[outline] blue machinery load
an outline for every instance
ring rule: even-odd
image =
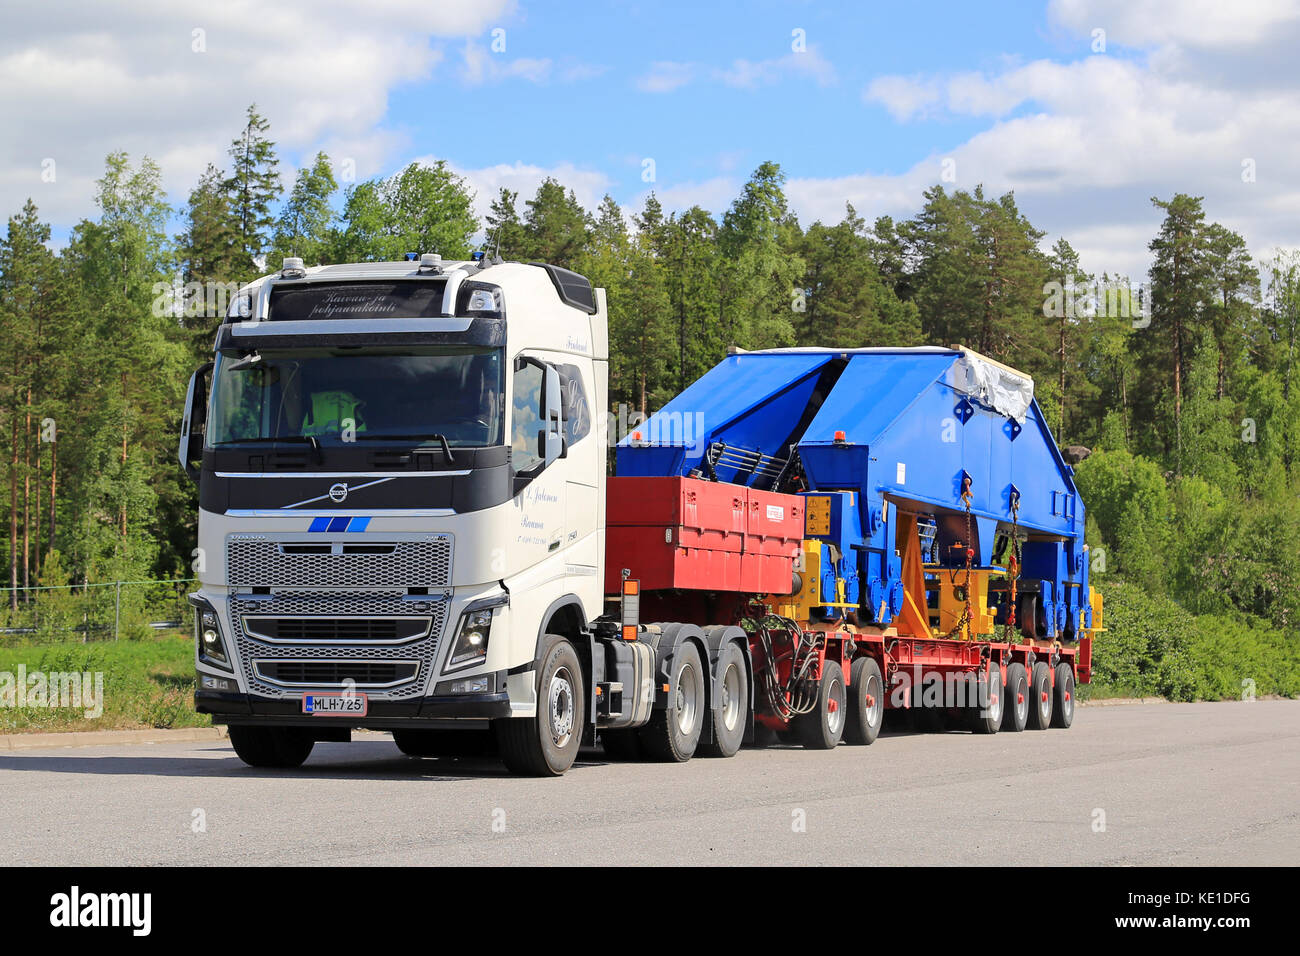
[[[806,497],[805,563],[791,587],[810,620],[905,626],[910,633],[938,634],[964,627],[967,640],[1012,625],[1028,638],[1077,640],[1095,626],[1084,535],[1085,512],[1072,476],[1043,419],[1028,377],[964,348],[816,349],[739,352],[728,357],[638,427],[616,449],[619,476],[689,476]],[[972,602],[969,591],[981,584],[987,589]]]

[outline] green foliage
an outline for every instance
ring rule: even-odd
[[[839,222],[801,225],[789,208],[781,166],[762,162],[720,218],[700,206],[668,212],[653,193],[631,218],[609,195],[590,213],[563,184],[547,178],[528,199],[502,188],[480,224],[468,186],[444,161],[414,165],[339,192],[330,159],[317,153],[283,197],[269,122],[250,106],[224,171],[210,166],[187,195],[178,237],[168,236],[171,210],[155,163],[113,152],[97,185],[98,215],[78,223],[57,255],[33,202],[10,218],[0,246],[0,531],[10,587],[186,576],[194,539],[196,493],[173,462],[176,421],[188,373],[206,354],[225,307],[222,286],[253,277],[256,259],[299,256],[307,262],[399,260],[410,251],[463,259],[481,239],[489,255],[576,268],[606,290],[610,325],[610,401],[651,413],[722,359],[729,347],[967,345],[1033,375],[1042,414],[1061,444],[1092,448],[1076,477],[1087,511],[1087,539],[1107,568],[1096,577],[1108,598],[1107,631],[1097,640],[1098,675],[1108,687],[1180,697],[1237,696],[1246,676],[1264,693],[1296,693],[1296,649],[1287,635],[1300,621],[1300,390],[1300,251],[1280,250],[1259,274],[1243,237],[1208,219],[1201,199],[1180,193],[1155,203],[1165,217],[1150,244],[1152,285],[1140,294],[1124,276],[1101,275],[1098,298],[1069,241],[1057,237],[1050,248],[1010,195],[931,187],[913,218],[867,221],[849,204]],[[126,645],[147,644],[160,598],[132,590],[118,605],[82,587],[9,600],[5,618],[50,642],[77,626],[103,629],[107,607],[120,621]],[[165,724],[189,708],[178,687],[142,693],[137,719]]]
[[[401,261],[407,253],[438,253],[448,260],[468,258],[471,238],[478,229],[478,221],[472,211],[473,197],[463,179],[452,172],[443,160],[430,165],[411,164],[390,179],[376,179],[361,183],[348,191],[342,216],[343,228],[337,239],[333,256],[336,261]],[[316,192],[320,191],[322,178],[318,177]]]

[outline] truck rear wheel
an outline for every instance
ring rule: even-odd
[[[1052,669],[1046,661],[1037,661],[1034,666],[1031,677],[1031,694],[1028,725],[1031,729],[1044,730],[1050,726],[1053,714],[1053,702]]]
[[[971,728],[975,734],[996,734],[1002,726],[1005,696],[998,665],[993,661],[989,673],[989,678],[978,685],[978,692],[982,697],[970,708]]]
[[[743,654],[735,643],[727,643],[720,649],[717,666],[718,679],[714,691],[714,705],[712,711],[713,740],[703,745],[700,751],[705,755],[725,758],[733,756],[741,747],[745,733],[749,704],[749,682]]]
[[[1018,662],[1013,662],[1007,666],[1007,673],[1003,696],[1003,712],[1002,731],[1023,732],[1027,723],[1030,704],[1029,696],[1030,692],[1028,678],[1024,665]]]
[[[880,667],[873,657],[858,657],[852,662],[850,674],[848,717],[844,733],[845,740],[850,744],[869,745],[877,739],[883,722],[885,700]]]
[[[395,743],[404,755],[415,757],[471,757],[484,756],[493,752],[495,742],[490,730],[394,729],[392,735]]]
[[[1063,729],[1069,728],[1072,723],[1075,704],[1074,698],[1075,688],[1075,679],[1072,667],[1068,663],[1062,662],[1057,665],[1056,674],[1055,698],[1051,722],[1051,726]]]
[[[530,718],[500,718],[494,721],[494,730],[503,762],[512,773],[535,776],[558,776],[568,770],[576,760],[584,730],[585,699],[581,665],[575,650],[566,638],[547,634],[537,669],[537,715]]]
[[[245,726],[230,726],[229,737],[236,754],[248,766],[263,768],[294,768],[303,764],[314,748],[314,740],[304,728]]]
[[[649,722],[640,732],[640,741],[645,752],[654,759],[673,762],[683,762],[690,759],[696,751],[703,727],[705,696],[704,675],[699,652],[694,644],[686,641],[673,651],[671,672],[673,676],[668,702],[664,708],[654,712]]]
[[[847,717],[846,694],[842,669],[838,663],[829,660],[824,663],[822,675],[818,688],[817,705],[814,710],[796,717],[793,722],[805,749],[832,749],[838,745],[843,735]]]

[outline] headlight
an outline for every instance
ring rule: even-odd
[[[199,606],[195,608],[196,618],[196,638],[200,660],[229,670],[229,659],[224,647],[218,618],[214,610],[208,607]]]
[[[486,656],[493,614],[492,609],[482,609],[469,612],[462,617],[458,633],[443,671],[461,668],[482,662]]]

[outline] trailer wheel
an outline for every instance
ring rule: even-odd
[[[1031,729],[1044,730],[1050,726],[1053,714],[1053,702],[1052,669],[1046,661],[1038,661],[1033,668],[1031,680],[1031,696],[1028,720],[1028,725]]]
[[[804,747],[810,749],[832,749],[837,746],[843,735],[847,717],[846,694],[842,670],[838,663],[829,660],[824,663],[822,676],[818,688],[817,706],[813,711],[796,716],[794,723]]]
[[[720,650],[717,666],[718,678],[714,691],[714,705],[712,713],[713,739],[702,746],[701,751],[705,755],[724,758],[734,756],[740,748],[745,734],[749,704],[749,682],[743,654],[735,643],[727,643]]]
[[[502,760],[512,773],[534,776],[559,776],[570,768],[577,757],[584,730],[585,698],[581,664],[571,643],[562,636],[546,635],[537,673],[537,715],[530,718],[498,718],[493,724]]]
[[[446,757],[477,757],[493,753],[495,741],[490,730],[455,730],[406,728],[392,730],[393,740],[400,751],[407,756],[423,758]]]
[[[1004,714],[1005,694],[1000,678],[1000,669],[994,661],[991,666],[988,679],[979,683],[979,693],[986,696],[969,709],[971,717],[971,730],[977,734],[995,734],[1001,729]]]
[[[1062,662],[1057,665],[1054,707],[1051,720],[1051,727],[1066,729],[1070,727],[1072,723],[1075,705],[1075,680],[1073,668],[1068,663]]]
[[[885,696],[880,669],[876,660],[868,656],[856,658],[852,663],[850,673],[850,687],[847,722],[844,732],[844,738],[849,744],[869,745],[877,739],[883,722]]]
[[[253,767],[286,769],[301,766],[314,748],[314,740],[303,728],[246,726],[230,726],[229,738],[238,757],[246,764]]]
[[[639,728],[627,729],[601,730],[600,737],[602,745],[607,757],[617,761],[634,761],[642,759],[643,752],[638,734]]]
[[[647,754],[655,759],[672,762],[683,762],[690,759],[697,748],[703,727],[704,709],[706,700],[703,669],[698,649],[688,640],[674,650],[672,660],[672,690],[666,707],[653,713],[651,720],[640,732],[640,742]]]
[[[1027,722],[1030,705],[1029,697],[1030,693],[1029,682],[1024,665],[1018,662],[1013,662],[1007,666],[1007,674],[1003,697],[1003,717],[1001,730],[1006,731],[1019,732],[1024,730]]]

